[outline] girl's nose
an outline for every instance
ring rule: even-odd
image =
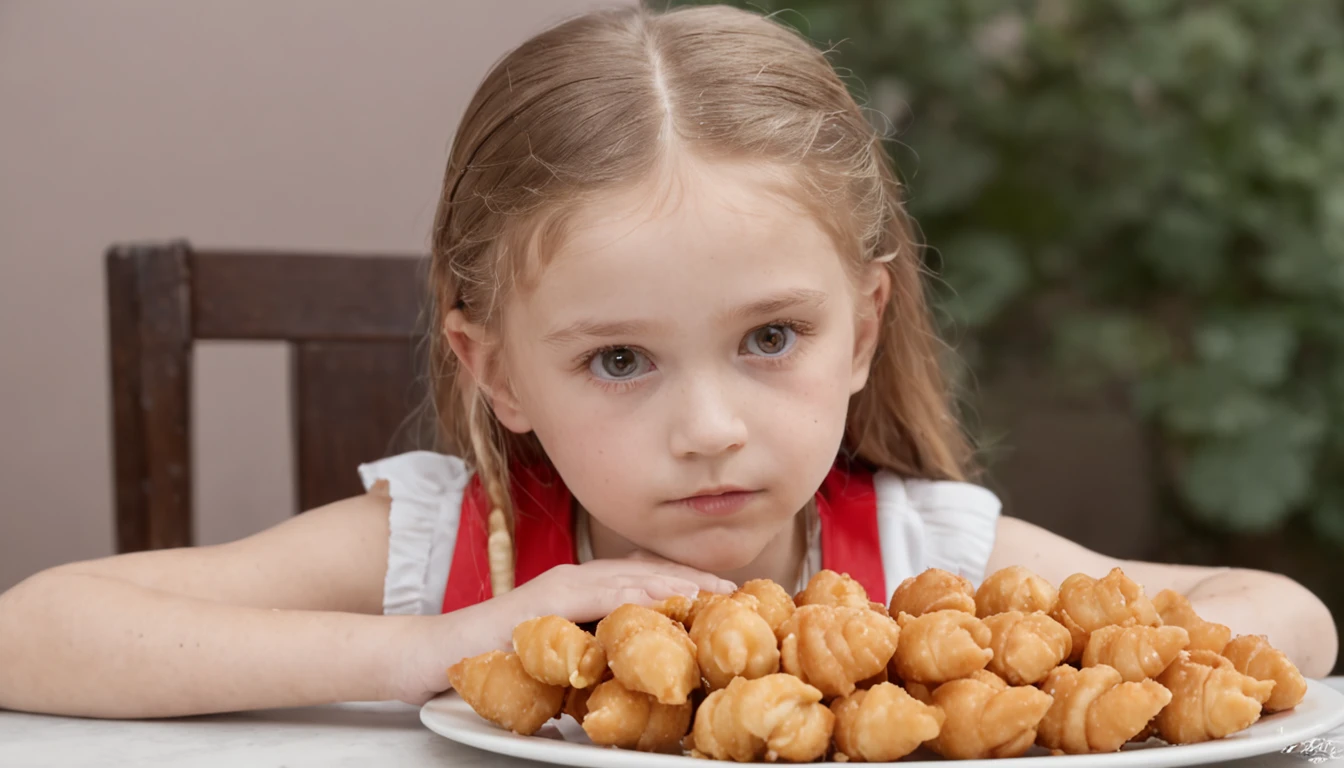
[[[670,449],[676,458],[713,457],[739,449],[744,445],[747,438],[747,430],[745,422],[731,405],[730,399],[718,384],[712,381],[689,382],[683,390],[683,397],[674,405],[673,420],[670,439]]]

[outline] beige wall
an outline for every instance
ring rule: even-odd
[[[528,35],[577,10],[611,3],[600,0],[114,0],[0,0],[0,366],[0,591],[41,567],[112,552],[108,387],[102,251],[111,241],[187,237],[198,245],[420,252],[424,249],[446,152],[457,118],[489,64]],[[280,519],[292,505],[283,350],[265,345],[212,344],[197,355],[196,490],[199,538],[206,543],[236,538]]]

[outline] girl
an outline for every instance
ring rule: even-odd
[[[250,538],[217,547],[139,553],[63,566],[35,575],[0,597],[0,707],[97,717],[150,717],[351,700],[424,701],[448,687],[444,669],[462,657],[506,645],[515,624],[543,613],[590,621],[626,602],[644,603],[761,577],[798,587],[822,566],[851,573],[881,600],[906,576],[935,565],[980,580],[986,572],[1021,563],[1056,583],[1077,570],[1100,576],[1116,564],[1151,592],[1170,587],[1188,596],[1201,614],[1244,633],[1265,633],[1309,675],[1324,675],[1334,663],[1337,636],[1323,604],[1293,581],[1268,573],[1114,561],[1000,513],[992,493],[967,483],[970,450],[953,414],[921,281],[920,259],[882,143],[821,53],[786,28],[755,15],[718,6],[657,14],[633,8],[590,14],[546,31],[511,53],[489,73],[464,116],[451,152],[433,237],[433,379],[445,444],[459,457],[415,452],[360,467],[368,494],[305,513]]]

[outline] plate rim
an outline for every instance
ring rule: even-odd
[[[1254,736],[1251,740],[1231,738],[1186,745],[1170,745],[1108,753],[1095,753],[1079,755],[1039,755],[1012,759],[1011,765],[1030,768],[1040,765],[1059,765],[1063,760],[1073,765],[1083,762],[1102,768],[1124,768],[1128,766],[1162,766],[1172,768],[1194,765],[1205,765],[1272,754],[1294,744],[1298,744],[1344,725],[1344,693],[1318,680],[1309,679],[1307,697],[1322,708],[1323,719],[1305,727]],[[643,766],[677,766],[704,765],[705,761],[683,755],[635,752],[547,738],[524,737],[487,725],[491,730],[452,730],[436,727],[436,707],[449,700],[462,700],[454,691],[448,691],[426,702],[420,709],[420,721],[427,729],[449,740],[481,751],[514,759],[570,766],[624,765],[633,757]],[[864,763],[869,766],[899,768],[914,765],[953,764],[974,768],[1004,765],[1004,760],[946,760]],[[516,750],[520,744],[527,755]],[[543,745],[557,749],[542,749]]]

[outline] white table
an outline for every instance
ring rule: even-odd
[[[542,764],[499,756],[458,745],[431,732],[419,723],[417,709],[403,704],[353,703],[337,705],[157,721],[104,721],[31,715],[0,711],[0,766],[30,768],[122,765],[149,766],[231,766],[303,768],[307,766],[357,766],[380,765],[470,768],[536,768]],[[1227,764],[1240,768],[1306,767],[1313,764],[1300,755],[1276,754]],[[1343,728],[1324,736],[1344,751]],[[1344,677],[1326,681],[1344,692]],[[1324,762],[1344,767],[1344,760]]]

